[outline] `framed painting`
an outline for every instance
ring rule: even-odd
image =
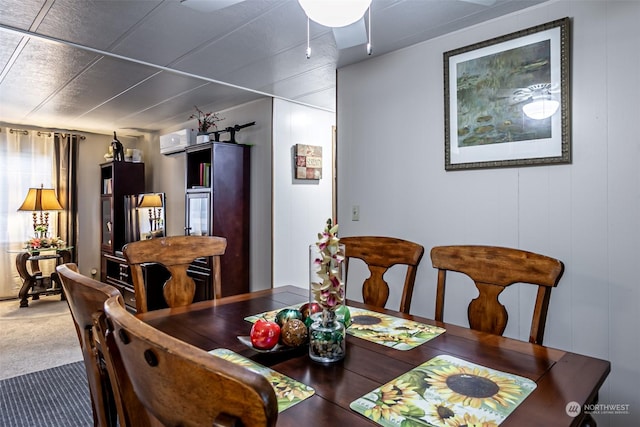
[[[559,164],[571,163],[570,106],[570,19],[564,18],[558,20],[444,53],[445,123],[445,170],[450,170]]]
[[[295,179],[312,180],[318,180],[322,178],[322,147],[302,144],[295,144],[295,151],[294,159],[295,165]]]

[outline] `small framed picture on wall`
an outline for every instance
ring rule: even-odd
[[[296,144],[294,151],[295,179],[311,180],[318,180],[322,178],[322,147],[302,144]]]

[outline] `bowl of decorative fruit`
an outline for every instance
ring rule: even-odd
[[[308,344],[308,326],[305,322],[311,314],[308,310],[305,315],[301,310],[292,308],[286,308],[279,311],[273,319],[261,317],[252,325],[249,336],[238,336],[238,339],[244,344],[258,352],[278,352],[289,351],[297,349]]]

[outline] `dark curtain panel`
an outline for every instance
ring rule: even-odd
[[[76,248],[72,252],[72,261],[77,263],[78,239],[78,220],[77,222],[78,208],[77,179],[78,146],[79,140],[83,137],[73,134],[68,134],[56,133],[54,136],[54,181],[58,198],[64,210],[59,213],[58,218],[58,228],[60,238],[67,242],[68,245]]]

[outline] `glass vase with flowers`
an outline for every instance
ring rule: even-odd
[[[344,279],[346,275],[344,262],[345,258],[344,245],[340,244],[337,236],[338,226],[329,219],[323,232],[318,234],[319,241],[310,246],[310,279],[311,303],[318,304],[322,311],[313,317],[313,321],[309,327],[309,354],[311,359],[317,362],[326,363],[336,362],[344,358],[346,348],[345,341],[346,331],[344,323],[338,321],[336,313],[344,304],[345,294]]]

